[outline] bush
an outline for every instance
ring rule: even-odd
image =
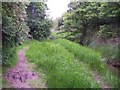
[[[37,40],[43,40],[47,38],[50,34],[50,29],[52,26],[52,21],[50,19],[46,18],[45,10],[47,9],[45,2],[46,1],[41,1],[43,2],[30,2],[28,6],[27,7],[26,11],[28,16],[27,21],[28,27],[29,25],[30,30],[29,34],[32,35],[33,38]]]
[[[9,48],[7,47],[3,47],[2,50],[2,65],[5,67],[10,67],[15,65],[17,61],[16,48],[16,47]]]
[[[118,37],[118,34],[120,29],[118,27],[110,25],[103,25],[99,27],[101,28],[100,29],[98,33],[98,36],[102,38],[102,39],[106,39]]]

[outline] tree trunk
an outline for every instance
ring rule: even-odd
[[[85,40],[87,33],[87,25],[85,25],[83,31],[82,30],[82,35],[81,35],[79,44],[83,46],[85,45]]]

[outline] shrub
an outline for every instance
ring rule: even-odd
[[[5,67],[10,67],[16,64],[17,60],[16,49],[16,47],[9,48],[7,47],[3,47],[2,50],[2,65]]]

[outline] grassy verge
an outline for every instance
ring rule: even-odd
[[[93,47],[91,46],[89,47],[95,50],[100,52],[102,56],[103,57],[107,60],[112,60],[110,59],[114,60],[120,60],[118,53],[119,50],[120,52],[120,48],[118,48],[118,45],[112,45],[102,44],[98,44],[100,45],[96,45]],[[120,62],[120,61],[119,61],[119,62]]]
[[[45,75],[47,82],[47,86],[50,88],[96,88],[100,87],[93,79],[89,71],[89,67],[85,65],[81,62],[82,63],[78,63],[78,61],[75,57],[74,54],[65,49],[62,45],[58,44],[56,44],[49,42],[35,42],[31,44],[28,51],[26,53],[27,58],[28,56],[29,61],[34,63],[37,67],[36,67],[38,71],[42,71]]]
[[[90,67],[94,70],[98,71],[99,73],[103,73],[105,68],[105,66],[103,62],[101,61],[101,57],[100,53],[86,47],[80,46],[80,45],[64,39],[58,39],[54,41],[53,42],[61,45],[65,48],[70,52],[74,54],[75,56],[75,57],[79,59],[79,61],[82,61],[88,64],[89,66]]]
[[[77,44],[64,39],[65,40],[59,39],[58,39],[53,42],[61,45],[65,47],[68,51],[73,53],[79,60],[80,61],[84,62],[91,67],[92,70],[96,70],[103,78],[106,82],[108,82],[111,86],[116,87],[120,86],[118,84],[120,83],[120,79],[110,71],[109,71],[104,63],[101,58],[101,54],[96,51],[95,51],[91,49],[86,48],[88,47],[83,47]]]
[[[9,48],[7,47],[3,47],[2,50],[2,75],[3,73],[2,82],[2,87],[6,88],[10,87],[9,86],[7,82],[4,78],[4,76],[8,68],[15,66],[17,62],[16,48],[16,47]]]
[[[115,61],[120,62],[120,56],[119,58],[120,54],[119,56],[120,52],[119,54],[120,48],[119,49],[118,45],[112,44],[114,45],[110,44],[111,45],[105,44],[96,44],[98,45],[88,46],[91,48],[95,50],[96,51],[100,52],[101,55],[105,63],[107,63],[108,60],[113,60],[113,62],[117,62]],[[106,81],[110,83],[114,86],[116,87],[120,86],[120,78],[119,80],[118,75],[113,72],[109,71],[106,70],[106,73],[102,74],[105,75],[103,77]]]
[[[71,34],[70,32],[66,32],[62,33],[58,32],[52,32],[51,36],[55,38],[63,38]]]

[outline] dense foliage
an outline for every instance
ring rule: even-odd
[[[3,2],[2,5],[2,36],[3,46],[14,46],[16,44],[20,44],[26,39],[26,35],[28,31],[28,27],[26,25],[25,20],[26,16],[25,9],[25,3],[20,3],[22,2],[17,3],[13,2],[7,3],[9,2]]]
[[[80,44],[84,45],[88,44],[90,40],[89,39],[93,36],[97,34],[100,38],[106,39],[116,37],[118,37],[118,32],[120,29],[119,25],[120,15],[120,7],[119,9],[120,4],[119,2],[111,3],[108,2],[104,3],[88,2],[72,1],[74,2],[70,2],[70,4],[68,6],[69,9],[68,10],[63,16],[62,18],[63,22],[62,23],[61,30],[66,31],[72,33],[69,36],[68,38],[74,40],[76,40],[77,39]],[[73,36],[72,39],[70,36]]]
[[[15,52],[16,54],[16,50],[15,46],[21,44],[28,39],[27,36],[27,34],[29,30],[27,26],[25,21],[26,17],[26,11],[25,13],[26,3],[18,2],[19,3],[15,2],[2,2],[2,53],[3,51],[2,56],[2,65],[7,67],[8,66],[12,66],[13,64],[15,65],[16,56]]]
[[[34,39],[41,40],[48,37],[50,34],[50,29],[52,25],[52,21],[51,21],[47,18],[46,17],[45,11],[47,8],[46,4],[43,2],[38,2],[40,3],[36,2],[31,2],[27,7],[28,20],[27,18],[28,25],[30,29],[30,32],[29,33]]]

